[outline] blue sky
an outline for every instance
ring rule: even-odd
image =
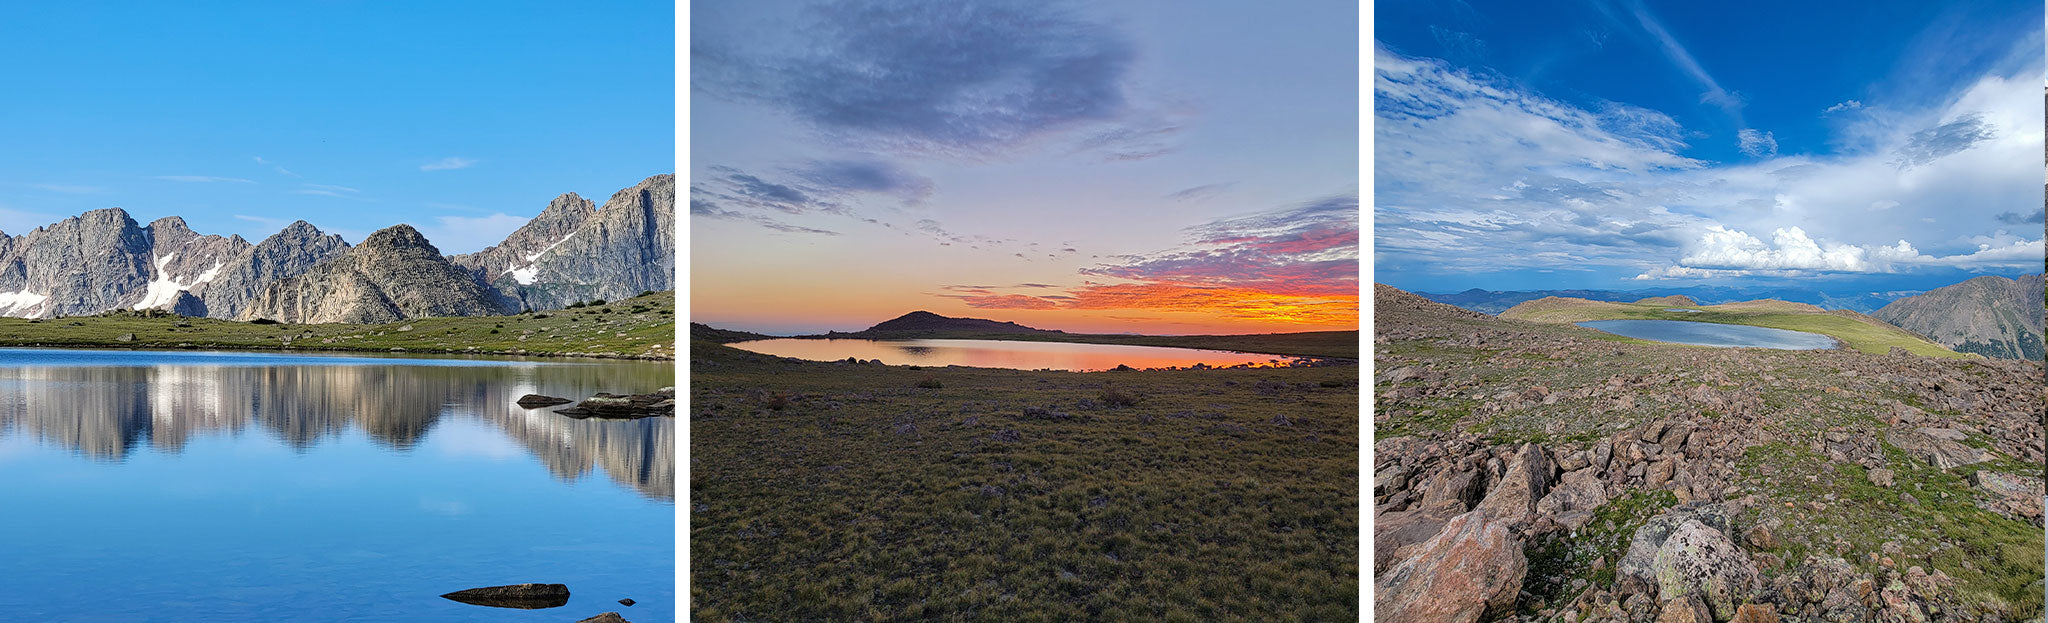
[[[1025,0],[801,1],[704,0],[692,4],[691,208],[693,317],[717,326],[776,333],[856,330],[916,309],[1077,331],[1248,332],[1357,326],[1358,256],[1358,3],[1346,0],[1267,3],[1156,0],[1104,3]]]
[[[473,251],[495,243],[565,191],[599,201],[649,175],[674,171],[674,5],[662,0],[587,5],[533,2],[458,3],[250,2],[166,3],[7,3],[0,6],[0,58],[8,58],[7,95],[0,104],[0,229],[13,235],[91,209],[121,206],[142,222],[177,214],[198,231],[260,240],[298,218],[357,242],[370,231],[404,221],[418,227],[446,253]]]
[[[1370,53],[1374,60],[1375,280],[1411,290],[1609,288],[1798,283],[1839,290],[1926,289],[1982,274],[2039,273],[2042,263],[2042,6],[2038,3],[1702,3],[1595,0],[1533,3],[1453,2],[1379,3]]]

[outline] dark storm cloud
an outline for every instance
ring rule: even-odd
[[[929,179],[882,160],[823,160],[813,162],[793,172],[799,177],[811,184],[835,193],[860,192],[894,195],[904,198],[906,202],[920,201],[934,191],[934,183]]]
[[[1997,215],[1996,218],[2001,223],[2012,225],[2021,225],[2032,224],[2039,225],[2044,223],[2044,215],[2043,211],[2036,210],[2030,214],[2022,214],[2015,212],[2004,212]]]
[[[1954,121],[1916,132],[1910,136],[1907,143],[1898,150],[1898,165],[1902,168],[1929,163],[1939,158],[1969,149],[1978,142],[1994,138],[1993,128],[1982,120],[1979,113],[1969,113],[1959,117]]]
[[[1116,121],[1130,110],[1123,84],[1136,56],[1127,38],[1110,27],[1087,20],[1069,5],[1019,0],[956,2],[951,0],[857,1],[820,4],[806,13],[815,23],[799,30],[805,35],[799,49],[772,55],[706,44],[693,47],[693,71],[699,72],[698,89],[733,100],[766,102],[823,130],[875,148],[926,153],[981,154],[1009,148],[1045,134],[1083,124]]]

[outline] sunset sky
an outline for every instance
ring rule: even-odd
[[[862,328],[913,310],[1001,320],[1066,331],[1180,334],[1355,329],[1358,310],[1358,11],[1356,2],[1265,3],[1144,1],[1114,4],[1039,2],[746,2],[719,0],[692,4],[690,194],[692,321],[781,335]]]
[[[1841,292],[1925,290],[1985,274],[2009,276],[2042,271],[2043,4],[2024,0],[1966,3],[1887,2],[1709,3],[1606,0],[1537,3],[1477,0],[1469,3],[1378,3],[1374,41],[1374,267],[1376,280],[1410,290],[1594,288],[1623,289],[1696,285],[1802,285]]]

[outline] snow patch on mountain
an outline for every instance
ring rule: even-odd
[[[167,255],[158,257],[155,262],[156,269],[156,278],[147,283],[144,298],[131,308],[137,310],[151,309],[170,305],[176,302],[179,294],[195,286],[212,281],[220,272],[225,264],[218,260],[213,266],[199,275],[189,284],[177,280],[164,269],[179,253],[174,252]]]

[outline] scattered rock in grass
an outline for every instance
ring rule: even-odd
[[[116,338],[116,341],[121,342],[134,342],[138,337],[133,333],[125,333]]]
[[[990,436],[993,441],[1013,443],[1022,441],[1022,435],[1017,431],[1012,429],[1003,429],[995,432]]]
[[[1987,495],[1978,502],[1980,507],[2005,516],[2038,522],[2043,516],[2044,483],[2041,477],[2008,474],[1981,468],[1970,475],[1969,482]]]

